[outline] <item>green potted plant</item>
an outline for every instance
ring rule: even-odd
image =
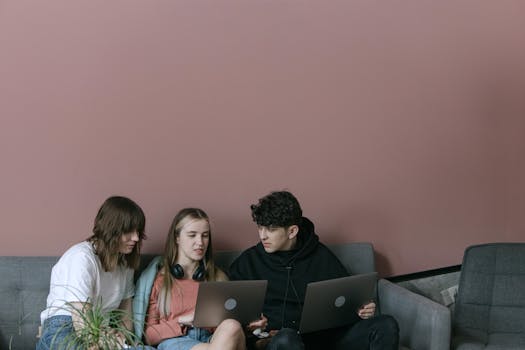
[[[95,302],[79,303],[67,303],[63,306],[68,308],[74,316],[73,321],[74,332],[70,333],[61,346],[61,349],[112,350],[121,349],[132,346],[140,349],[144,345],[137,337],[134,332],[126,327],[126,324],[132,324],[131,316],[126,311],[118,309],[109,311],[103,311],[100,300]],[[64,325],[67,327],[72,325]]]

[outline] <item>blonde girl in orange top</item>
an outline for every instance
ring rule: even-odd
[[[145,338],[150,345],[156,345],[158,350],[245,350],[245,339],[242,327],[236,320],[229,319],[225,320],[211,333],[210,329],[192,328],[198,288],[200,281],[217,281],[226,280],[227,276],[213,264],[210,224],[207,214],[203,210],[195,208],[187,208],[180,211],[175,217],[170,228],[166,242],[164,255],[158,272],[153,283],[146,315]]]

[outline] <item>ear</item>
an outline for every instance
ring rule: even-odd
[[[288,227],[288,232],[287,232],[289,240],[296,238],[297,234],[299,233],[299,229],[298,225],[290,225],[292,226]]]

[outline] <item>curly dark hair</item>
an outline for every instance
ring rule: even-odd
[[[275,191],[259,199],[258,203],[250,206],[253,220],[257,225],[271,227],[288,227],[292,225],[299,225],[302,217],[302,210],[298,201],[294,195],[287,191]]]

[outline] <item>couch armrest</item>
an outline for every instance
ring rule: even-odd
[[[388,281],[384,279],[379,279],[378,284],[379,307],[381,313],[391,315],[397,320],[400,330],[400,345],[417,350],[450,350],[451,322],[450,310],[444,306],[424,297]]]

